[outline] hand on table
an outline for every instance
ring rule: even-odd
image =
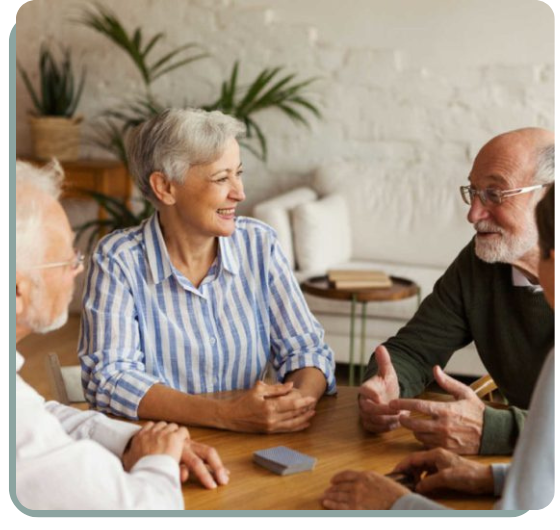
[[[397,500],[410,492],[407,488],[388,478],[372,471],[359,472],[355,471],[344,471],[334,476],[331,480],[331,486],[325,491],[321,500],[323,506],[328,509],[339,510],[389,510]]]
[[[229,429],[242,432],[257,432],[274,433],[299,431],[309,427],[311,419],[315,413],[315,407],[318,399],[310,396],[303,396],[298,390],[293,388],[292,382],[282,384],[268,385],[259,380],[253,388],[236,397],[232,398],[226,405],[224,421]]]
[[[425,494],[435,490],[448,489],[474,494],[492,494],[494,490],[493,475],[490,466],[471,461],[444,449],[438,448],[433,450],[414,453],[402,461],[395,467],[394,471],[413,476],[416,483],[415,492]]]
[[[150,455],[163,454],[171,456],[180,466],[180,476],[182,483],[187,480],[191,471],[205,487],[210,489],[215,488],[218,484],[225,485],[229,480],[229,474],[223,465],[217,452],[214,448],[190,440],[188,429],[183,426],[179,427],[176,423],[167,423],[162,421],[157,423],[148,422],[132,437],[129,445],[122,456],[123,468],[129,472],[142,457]]]

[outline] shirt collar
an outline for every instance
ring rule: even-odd
[[[169,277],[172,273],[172,267],[161,229],[157,212],[148,219],[144,226],[144,237],[147,259],[153,280],[155,284],[160,283]]]
[[[523,273],[516,268],[517,267],[512,266],[512,282],[513,286],[518,287],[523,287],[530,288],[534,292],[540,292],[544,289],[538,284],[532,284]]]
[[[16,350],[16,372],[19,372],[25,361],[22,355]]]
[[[155,284],[160,283],[173,274],[173,267],[171,263],[161,229],[157,212],[156,211],[147,221],[144,226],[144,237],[148,263]],[[240,266],[234,242],[232,237],[219,237],[219,251],[218,258],[224,270],[232,274],[238,274]]]
[[[233,235],[228,237],[219,237],[219,258],[223,269],[234,275],[238,274],[240,268],[237,250],[234,242]]]

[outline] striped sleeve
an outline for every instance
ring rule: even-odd
[[[286,257],[276,239],[272,243],[269,274],[270,304],[271,344],[274,354],[275,366],[282,381],[291,372],[308,367],[315,367],[323,373],[327,382],[327,394],[332,394],[336,392],[334,353],[324,341],[324,330],[308,308],[307,304]]]
[[[82,383],[87,401],[95,408],[101,411],[132,419],[138,419],[137,411],[140,402],[150,387],[159,381],[157,377],[146,372],[144,354],[140,348],[138,317],[130,283],[117,260],[109,254],[98,250],[91,259],[84,292],[79,350],[79,355],[82,368]]]

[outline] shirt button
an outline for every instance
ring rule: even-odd
[[[216,342],[216,339],[217,338],[213,337],[210,340],[210,342],[213,346]]]

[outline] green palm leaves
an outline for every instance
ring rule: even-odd
[[[126,162],[124,150],[124,137],[128,129],[148,119],[170,105],[165,105],[157,101],[152,92],[152,83],[163,75],[208,56],[197,44],[189,43],[178,47],[152,60],[157,46],[165,36],[160,32],[146,39],[140,27],[129,33],[113,12],[98,4],[85,10],[77,21],[105,36],[128,54],[139,71],[145,86],[145,94],[138,97],[133,101],[125,102],[119,107],[105,111],[102,115],[102,122],[93,138],[95,144],[110,151]],[[261,160],[267,160],[268,146],[265,132],[255,119],[256,113],[275,108],[296,123],[309,126],[309,116],[321,117],[320,111],[305,94],[307,88],[315,79],[295,82],[296,74],[284,74],[282,67],[264,68],[248,86],[239,83],[240,64],[236,61],[228,79],[222,83],[220,95],[213,103],[197,105],[207,110],[218,110],[234,116],[245,123],[247,130],[247,140],[243,145]]]
[[[253,117],[257,113],[266,109],[275,108],[282,112],[294,122],[308,126],[310,125],[305,114],[306,110],[318,118],[322,115],[317,107],[302,95],[303,90],[316,79],[309,79],[298,83],[292,82],[297,75],[293,74],[281,76],[282,67],[268,68],[261,71],[249,86],[244,88],[238,84],[239,61],[235,61],[229,80],[222,82],[220,97],[213,103],[203,107],[207,110],[220,110],[225,113],[232,115],[244,122],[247,128],[247,138],[256,137],[259,145],[259,150],[255,150],[250,144],[245,143],[245,147],[249,148],[257,157],[266,160],[268,151],[266,138],[264,133]]]
[[[165,35],[162,31],[149,39],[145,44],[141,28],[136,29],[130,36],[119,20],[109,9],[97,4],[95,8],[84,10],[78,22],[87,26],[106,36],[128,54],[138,69],[147,88],[158,78],[165,74],[192,62],[208,56],[208,54],[201,52],[191,55],[189,53],[199,49],[198,44],[190,43],[181,46],[162,56],[148,64],[148,60],[153,56],[152,52],[157,44]]]

